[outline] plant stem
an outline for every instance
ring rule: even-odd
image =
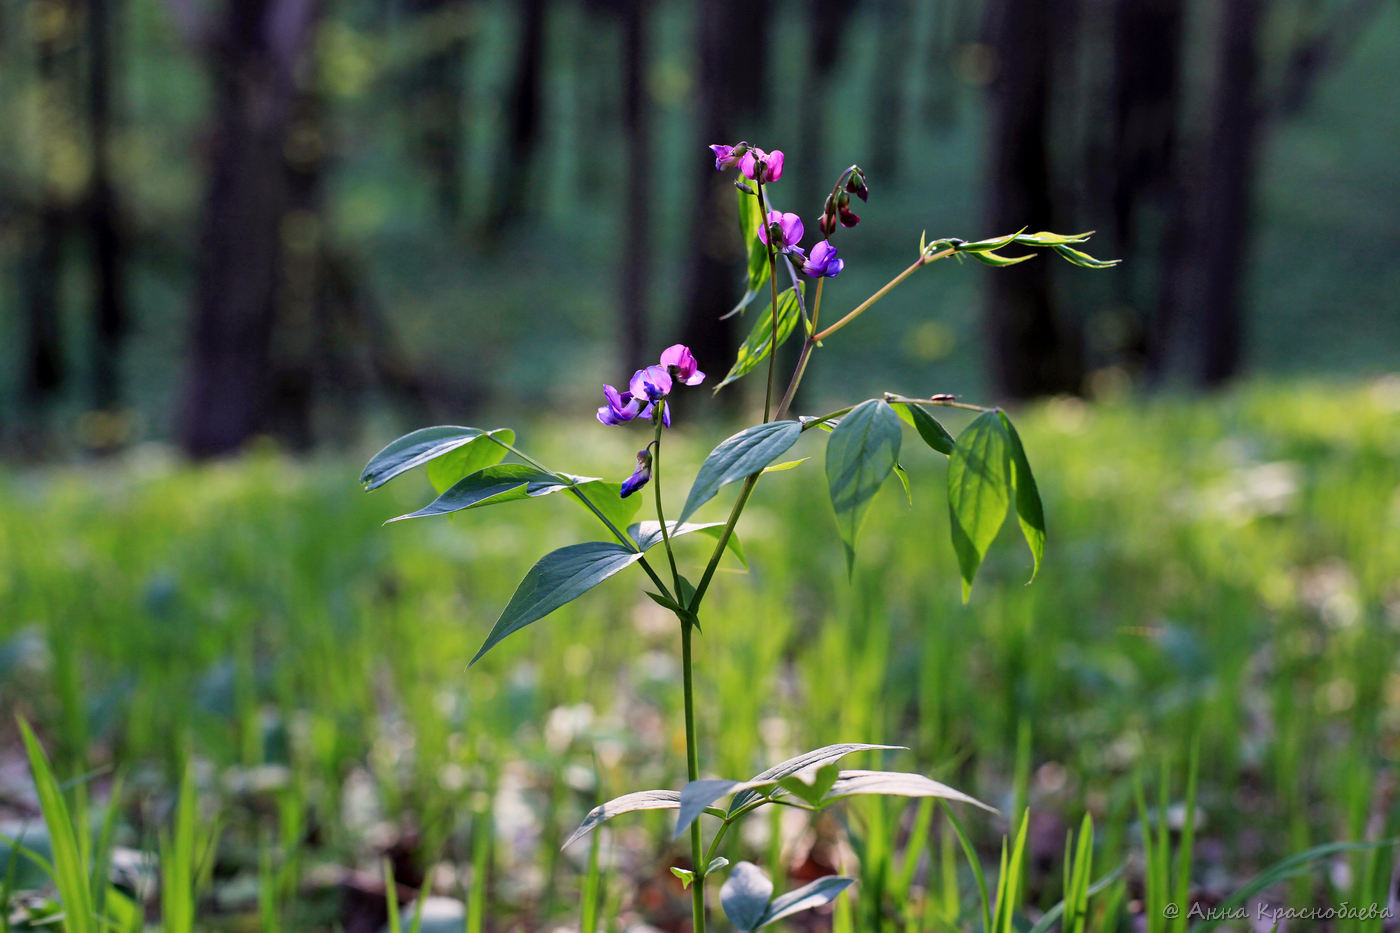
[[[810,325],[806,334],[793,375],[777,409],[775,420],[781,420],[794,398],[799,384],[803,376],[812,351],[815,347],[817,342],[814,336],[819,318],[824,283],[827,277],[818,277]]]
[[[684,709],[687,746],[687,772],[689,781],[696,781],[699,777],[699,765],[693,695],[692,656],[692,623],[687,619],[681,618]],[[704,933],[706,924],[703,873],[706,867],[700,821],[695,820],[690,827],[692,866],[695,873],[692,887],[693,933]]]
[[[922,254],[916,261],[861,304],[828,328],[816,334],[812,339],[816,341],[821,341],[843,327],[881,299],[891,290],[920,267],[951,255],[954,251],[951,247],[931,254]]]
[[[764,423],[770,419],[778,338],[778,294],[776,280],[776,263],[771,234],[764,236],[768,256],[771,299],[771,327],[769,360],[764,412]],[[761,216],[761,229],[766,228],[768,223],[768,205],[764,196],[762,183],[755,178],[755,183]]]
[[[683,596],[680,576],[675,559],[662,506],[660,464],[661,466],[661,440],[666,401],[662,400],[656,403],[654,450],[652,457],[652,478],[657,516],[665,549],[669,563],[676,592],[677,604]]]

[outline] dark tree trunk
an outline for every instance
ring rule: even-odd
[[[1253,187],[1260,127],[1258,36],[1264,12],[1262,0],[1232,0],[1221,5],[1209,131],[1202,158],[1181,173],[1182,183],[1177,195],[1178,207],[1166,245],[1154,342],[1154,372],[1165,380],[1185,380],[1208,388],[1219,385],[1238,373],[1242,361],[1243,317],[1241,284],[1246,266]]]
[[[125,249],[111,171],[110,138],[113,121],[109,89],[119,86],[119,66],[112,47],[113,37],[120,33],[121,0],[88,0],[89,75],[88,112],[93,161],[92,178],[88,204],[88,223],[93,271],[94,335],[92,345],[93,408],[106,409],[119,406],[122,401],[121,366],[122,344],[128,329],[129,315],[125,295]]]
[[[907,120],[909,75],[906,66],[912,54],[914,8],[910,0],[882,0],[877,9],[876,21],[878,29],[876,67],[872,82],[871,108],[872,120],[871,136],[867,144],[870,155],[863,168],[883,186],[896,182],[902,170]]]
[[[493,212],[490,230],[494,232],[517,221],[531,201],[532,168],[542,126],[542,101],[546,0],[521,0],[518,4],[520,20],[518,47],[508,104],[509,118],[505,142],[499,154],[500,164],[493,182]]]
[[[626,0],[621,11],[623,38],[622,73],[624,134],[626,141],[626,172],[623,195],[624,213],[623,251],[621,265],[620,301],[623,360],[641,361],[648,357],[647,294],[650,281],[652,238],[650,205],[652,184],[652,152],[648,98],[646,83],[648,0]]]
[[[272,402],[270,381],[271,345],[283,277],[282,237],[295,233],[295,224],[284,225],[289,201],[287,166],[284,157],[304,59],[315,17],[314,0],[227,0],[209,54],[214,90],[213,119],[208,146],[208,180],[201,210],[196,302],[180,435],[183,448],[192,457],[228,454],[268,425]]]
[[[805,6],[808,37],[806,76],[800,101],[801,114],[798,148],[794,162],[798,194],[816,199],[818,191],[824,193],[835,179],[824,177],[828,169],[825,156],[828,141],[828,126],[827,115],[830,110],[830,82],[842,47],[846,24],[853,5],[847,0],[812,0]],[[820,200],[814,200],[812,204],[786,204],[781,208],[806,214],[815,209],[819,210]]]
[[[462,218],[464,206],[464,151],[466,127],[466,104],[465,71],[467,54],[466,23],[469,5],[463,0],[410,0],[407,6],[417,17],[431,21],[432,30],[445,36],[417,66],[407,83],[412,138],[418,157],[429,173],[436,207],[447,222],[455,226]]]
[[[996,55],[997,76],[991,87],[988,236],[1012,232],[1021,228],[1053,230],[1056,226],[1051,194],[1053,181],[1049,156],[1049,123],[1052,71],[1052,42],[1046,38],[1056,34],[1057,10],[1040,0],[1002,0],[990,10],[988,37]],[[985,319],[992,372],[999,392],[1014,399],[1080,390],[1083,377],[1083,357],[1079,337],[1058,315],[1051,293],[1051,263],[1043,256],[1016,266],[987,272]]]
[[[21,277],[26,320],[25,327],[26,351],[23,382],[24,398],[36,414],[59,390],[65,382],[66,368],[63,354],[58,286],[67,210],[56,190],[46,180],[41,184],[40,200],[24,255]],[[39,88],[47,113],[61,112],[59,61],[61,36],[45,35],[38,40],[36,53]],[[47,148],[45,129],[39,126],[40,146]],[[71,18],[73,11],[64,4],[60,15]]]
[[[754,118],[766,81],[767,38],[764,17],[754,15],[751,5],[735,0],[696,0],[696,30],[700,63],[697,93],[697,137],[694,144],[695,173],[700,177],[693,206],[682,338],[709,372],[723,373],[728,369],[736,349],[736,318],[720,320],[738,298],[742,251],[737,236],[736,197],[732,182],[735,172],[717,173],[706,162],[709,144],[732,144],[746,137],[756,145],[773,147],[773,141],[753,138]]]

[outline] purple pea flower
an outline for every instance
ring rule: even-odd
[[[801,240],[804,234],[804,226],[798,214],[773,211],[767,215],[767,221],[759,230],[758,234],[761,241],[765,244],[769,243],[770,229],[776,227],[781,235],[781,243],[775,243],[775,248],[784,249],[796,246]]]
[[[635,419],[642,411],[642,403],[629,391],[620,392],[612,385],[604,385],[605,405],[598,408],[597,419],[605,425],[613,426]]]
[[[767,154],[763,149],[752,148],[742,156],[739,164],[740,170],[744,176],[762,183],[776,182],[781,178],[784,161],[784,154],[780,149]]]
[[[832,277],[840,273],[844,266],[844,261],[837,257],[837,249],[830,244],[829,240],[823,240],[814,246],[803,264],[802,271],[806,274],[813,277]]]
[[[637,452],[635,471],[622,483],[620,491],[621,498],[626,498],[646,484],[651,477],[652,457],[649,446]]]
[[[629,388],[633,397],[637,399],[644,398],[653,403],[668,396],[674,386],[670,373],[664,365],[651,365],[634,373],[630,381]]]
[[[709,147],[715,157],[715,167],[717,171],[723,171],[735,165],[742,156],[742,153],[735,154],[736,146],[716,144]]]
[[[669,347],[661,353],[659,363],[675,379],[688,386],[699,385],[704,379],[706,375],[698,370],[698,365],[689,348],[681,344],[677,344]]]

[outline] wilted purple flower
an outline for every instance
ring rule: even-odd
[[[623,499],[635,492],[647,483],[651,477],[652,457],[649,446],[637,452],[635,472],[621,484],[620,495]]]
[[[703,372],[698,371],[697,362],[689,348],[681,344],[675,344],[663,351],[660,356],[659,365],[665,368],[672,377],[685,385],[691,386],[700,384],[706,376]]]
[[[798,214],[773,211],[767,215],[767,222],[760,227],[758,234],[761,241],[765,244],[769,243],[770,229],[777,226],[781,239],[781,243],[774,243],[775,247],[781,249],[796,246],[801,240],[804,234],[803,224]]]
[[[603,385],[606,404],[597,410],[597,418],[602,424],[611,426],[621,424],[634,419],[643,411],[642,403],[629,391],[620,392],[612,385]]]
[[[742,156],[742,152],[735,154],[736,148],[743,148],[718,144],[709,146],[715,157],[715,166],[717,171],[723,171],[735,165]]]
[[[830,244],[829,240],[822,240],[814,246],[802,266],[802,271],[806,274],[813,277],[831,277],[841,273],[845,262],[837,257],[837,249]]]
[[[762,183],[776,182],[781,178],[785,155],[779,150],[768,153],[761,149],[751,147],[743,156],[739,163],[740,170],[744,176]]]

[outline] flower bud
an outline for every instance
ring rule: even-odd
[[[868,200],[868,189],[864,174],[859,168],[855,168],[851,173],[846,184],[846,191],[857,196],[864,202]]]

